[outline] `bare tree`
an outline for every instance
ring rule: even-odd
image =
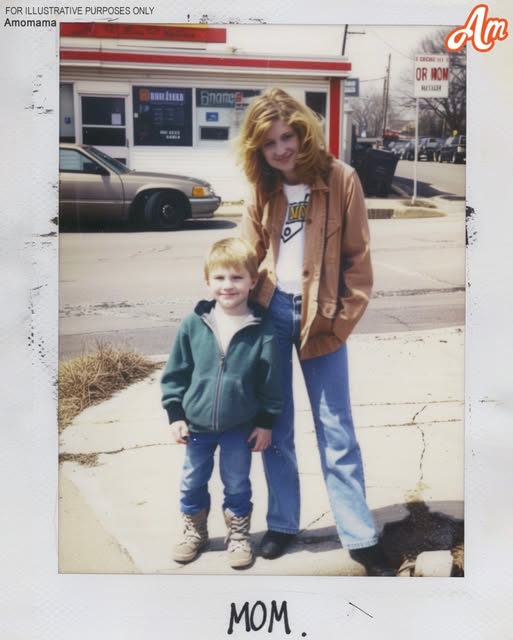
[[[412,55],[412,59],[418,53],[428,53],[449,55],[449,94],[448,98],[433,99],[423,98],[419,101],[419,130],[422,135],[449,135],[454,131],[461,133],[466,133],[466,54],[464,49],[458,52],[449,52],[445,47],[445,38],[451,29],[446,29],[440,29],[422,40]],[[411,108],[416,104],[413,95],[413,75],[404,75],[401,79],[401,104],[407,108]]]
[[[350,104],[353,110],[352,119],[354,124],[357,125],[360,135],[365,132],[367,137],[377,137],[382,135],[383,115],[384,107],[382,95],[376,91],[365,96],[350,99]]]

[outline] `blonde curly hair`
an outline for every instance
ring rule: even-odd
[[[249,182],[264,193],[272,192],[281,179],[280,173],[268,165],[261,151],[265,135],[276,121],[281,119],[295,131],[299,140],[299,151],[296,168],[298,180],[311,185],[317,176],[326,177],[333,161],[333,157],[327,150],[321,123],[316,115],[310,108],[298,101],[280,88],[271,88],[252,100],[246,112],[236,144],[239,162]]]

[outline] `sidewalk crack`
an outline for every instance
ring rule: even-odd
[[[111,455],[120,453],[126,451],[131,451],[148,447],[165,446],[169,443],[151,443],[153,444],[137,445],[129,447],[124,447],[114,450],[103,451],[84,453],[60,453],[58,457],[60,463],[69,461],[78,463],[88,467],[97,466],[98,462],[98,457],[101,455]]]
[[[420,488],[423,486],[424,473],[423,468],[424,457],[426,452],[427,446],[426,444],[425,433],[423,429],[420,424],[415,421],[421,413],[429,406],[426,404],[415,413],[412,419],[412,425],[416,427],[421,436],[422,444],[422,448],[420,456],[419,465],[419,480],[416,486]]]

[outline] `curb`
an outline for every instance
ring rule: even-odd
[[[372,206],[372,200],[366,200],[369,219],[390,219],[394,218],[399,219],[425,218],[434,217],[444,217],[446,213],[437,208],[436,205],[429,207],[415,206],[410,206],[406,204],[398,203],[396,199],[391,200],[389,207],[385,206]],[[221,206],[216,212],[214,217],[223,218],[240,218],[242,214],[240,203],[236,208],[231,205]]]
[[[439,209],[433,198],[426,198],[418,199],[418,202],[423,203],[429,202],[428,206],[417,205],[413,207],[410,203],[412,196],[396,184],[392,184],[390,189],[391,197],[387,203],[387,198],[377,198],[365,197],[369,219],[405,219],[439,217],[445,217],[447,213]],[[232,201],[222,202],[215,215],[227,218],[240,218],[243,212],[244,200]]]

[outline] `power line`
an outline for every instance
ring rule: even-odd
[[[371,33],[379,39],[391,49],[395,52],[397,53],[408,60],[413,61],[415,60],[412,56],[405,54],[401,51],[397,49],[393,46],[389,44],[386,40],[375,31],[374,32],[371,28],[370,33]]]

